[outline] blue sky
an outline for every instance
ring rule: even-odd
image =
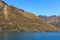
[[[55,15],[60,15],[60,0],[3,0],[10,5],[12,5],[18,8],[24,9],[26,11],[31,12],[38,16],[39,15],[48,15],[46,16]]]

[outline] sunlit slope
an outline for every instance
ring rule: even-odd
[[[17,7],[7,5],[5,2],[1,1],[0,2],[0,7],[1,5],[0,10],[0,32],[41,32],[54,31],[60,31],[59,29],[47,23],[43,20],[40,18],[29,12],[27,12],[21,9],[15,8]]]

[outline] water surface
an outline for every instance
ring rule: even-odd
[[[19,32],[21,33],[17,32],[13,32],[15,33],[0,33],[0,40],[60,40],[60,32],[45,32],[47,33],[41,32]]]

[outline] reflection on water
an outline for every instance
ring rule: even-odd
[[[60,40],[60,32],[49,32],[45,33],[41,32],[19,32],[21,33],[17,32],[13,32],[15,33],[0,33],[0,40]]]

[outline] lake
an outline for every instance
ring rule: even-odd
[[[0,33],[0,40],[60,40],[60,32],[20,32],[8,33],[2,33],[4,32]]]

